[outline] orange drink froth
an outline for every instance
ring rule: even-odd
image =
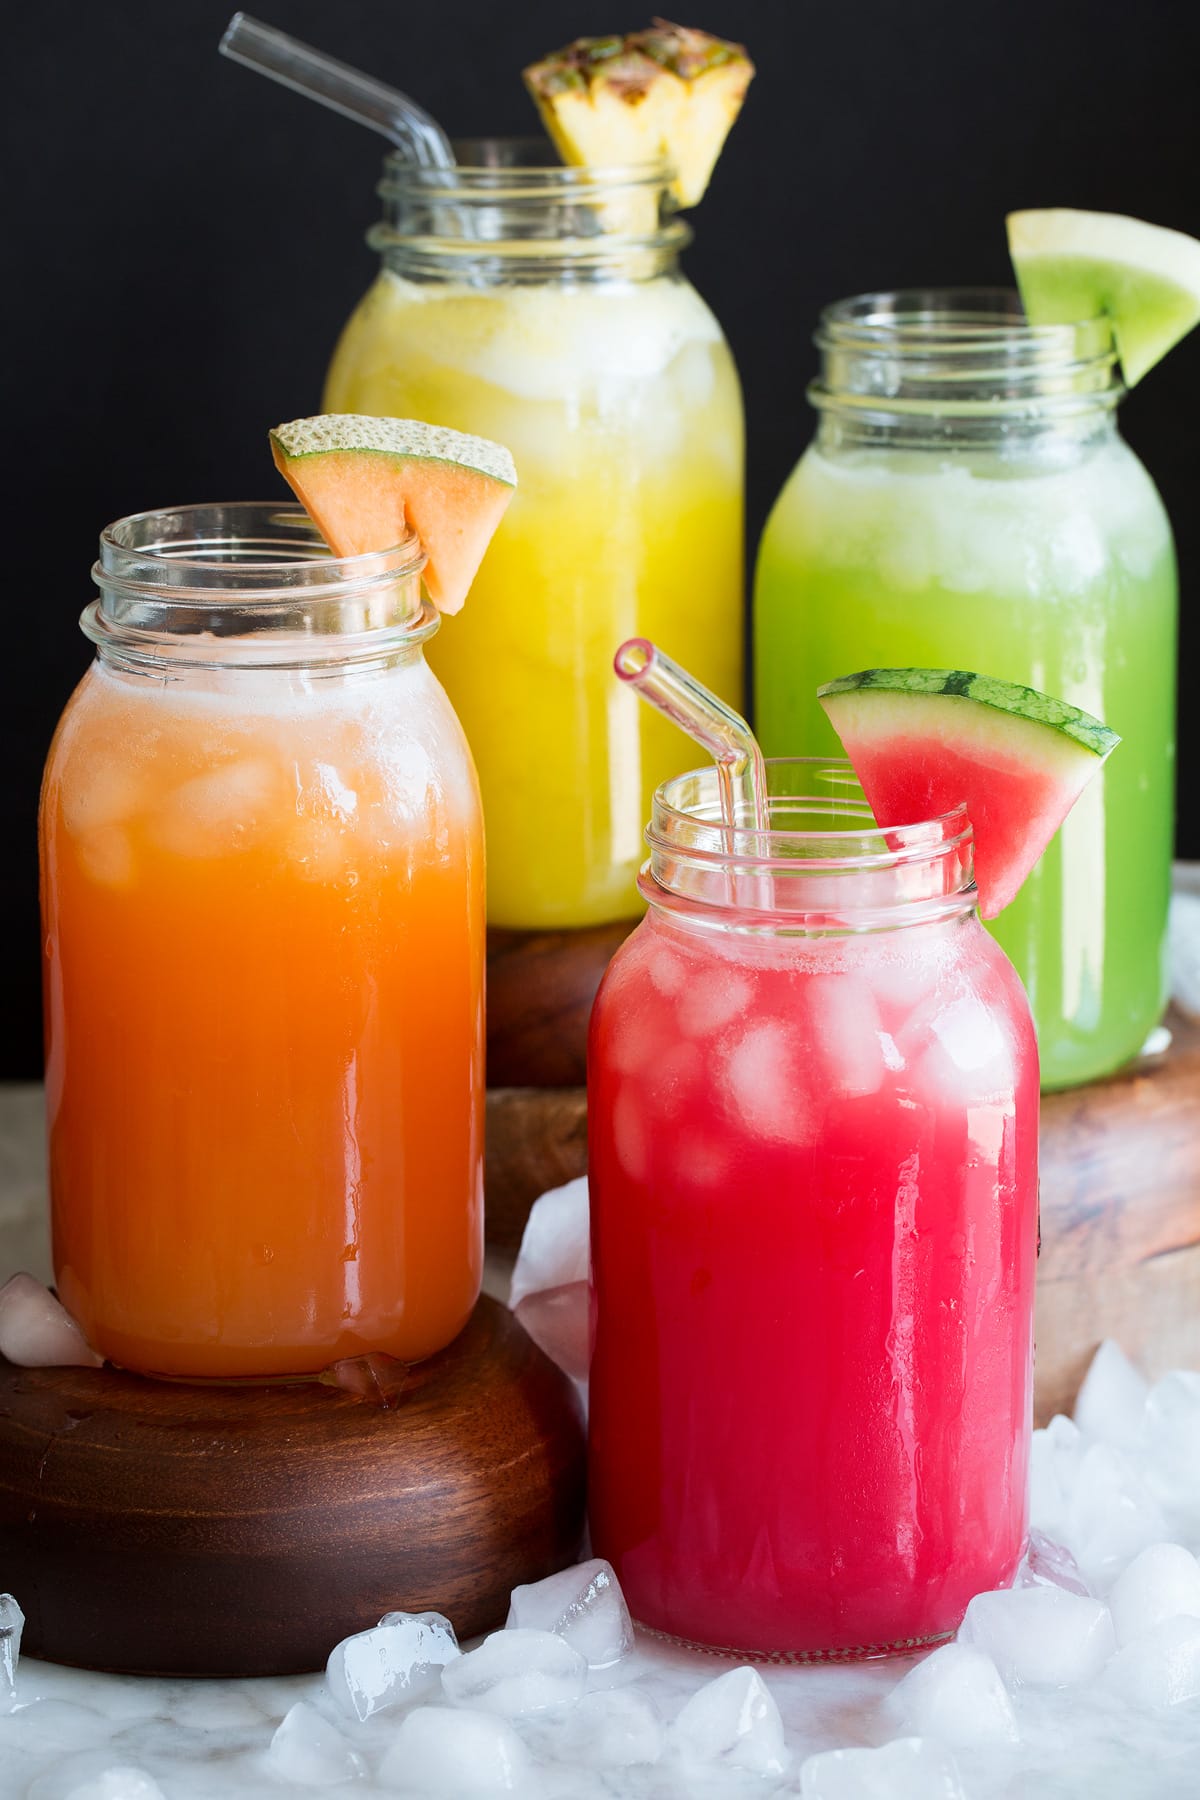
[[[478,1293],[482,1259],[483,845],[475,775],[461,731],[441,688],[419,656],[349,673],[209,669],[166,681],[97,663],[70,701],[51,751],[42,800],[43,903],[53,1247],[59,1294],[95,1346],[117,1364],[144,1372],[206,1378],[305,1373],[372,1349],[414,1361],[447,1344],[467,1319]]]

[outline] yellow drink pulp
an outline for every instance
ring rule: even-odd
[[[644,281],[471,287],[452,281],[411,281],[385,269],[346,326],[323,397],[326,410],[419,418],[503,441],[516,457],[520,486],[471,590],[465,616],[446,620],[429,656],[464,726],[478,767],[488,828],[488,913],[495,925],[525,928],[577,927],[631,915],[639,909],[634,882],[653,790],[687,761],[678,731],[649,712],[612,675],[612,653],[630,634],[652,637],[734,706],[742,699],[742,415],[736,371],[713,316],[686,282],[671,274]]]

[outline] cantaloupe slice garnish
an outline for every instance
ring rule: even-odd
[[[514,493],[517,476],[509,450],[491,441],[417,421],[361,415],[326,414],[278,425],[269,435],[274,461],[335,555],[343,557],[392,548],[413,531],[427,558],[423,579],[430,598],[442,613],[458,613],[496,528]]]

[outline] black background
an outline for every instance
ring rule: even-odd
[[[0,1015],[0,1075],[31,1076],[40,1071],[34,818],[40,764],[60,708],[88,658],[74,621],[91,596],[88,574],[100,526],[126,512],[183,502],[261,497],[276,491],[264,436],[270,423],[314,410],[335,333],[375,271],[362,235],[374,218],[381,140],[216,56],[229,0],[24,1],[5,8],[6,270],[8,509],[5,558],[2,916],[7,1004]],[[1003,213],[1017,206],[1070,205],[1128,212],[1200,235],[1200,7],[1195,0],[1152,0],[1137,7],[1049,0],[707,0],[684,20],[747,42],[760,70],[701,209],[685,266],[724,324],[744,376],[749,428],[749,545],[811,429],[802,393],[815,365],[810,333],[821,303],[874,287],[1007,282]],[[517,73],[524,63],[576,35],[641,26],[646,17],[605,0],[521,0],[508,8],[475,0],[256,0],[267,20],[413,93],[456,135],[524,132],[534,121]],[[1177,529],[1183,588],[1182,662],[1186,681],[1200,653],[1189,597],[1200,579],[1197,426],[1200,409],[1200,332],[1196,333],[1124,405],[1124,431],[1156,477]],[[1180,737],[1180,854],[1200,856],[1200,718],[1184,687]]]

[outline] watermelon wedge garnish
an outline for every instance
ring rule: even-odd
[[[1200,321],[1200,242],[1184,233],[1122,215],[1060,208],[1015,212],[1007,220],[1009,250],[1026,314],[1033,325],[1072,324],[1102,315],[1110,319],[1126,385],[1131,387]]]
[[[328,414],[297,420],[277,427],[269,434],[275,463],[337,557],[390,549],[414,531],[427,558],[423,577],[430,599],[443,613],[458,613],[493,534],[516,489],[516,472],[509,450],[489,440],[415,421],[359,415]]]
[[[1029,688],[969,672],[922,669],[870,669],[822,685],[817,694],[853,766],[879,826],[884,830],[937,817],[964,803],[973,829],[980,916],[992,919],[1011,902],[1081,792],[1119,741],[1118,735],[1088,713]]]

